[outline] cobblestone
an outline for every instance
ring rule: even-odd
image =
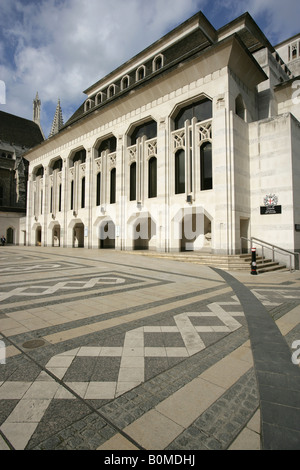
[[[296,411],[300,408],[297,391],[300,386],[299,374],[291,365],[292,342],[300,338],[299,309],[300,301],[298,275],[284,274],[265,276],[262,290],[258,280],[242,274],[222,276],[218,270],[164,260],[159,261],[131,255],[99,252],[96,256],[88,250],[46,250],[48,249],[23,248],[29,253],[35,253],[40,265],[55,259],[57,265],[62,260],[58,278],[44,270],[42,276],[44,284],[54,285],[59,279],[76,280],[83,278],[87,281],[99,274],[99,266],[106,267],[102,274],[126,279],[123,286],[102,291],[95,287],[85,291],[75,292],[73,298],[57,290],[54,296],[36,298],[33,307],[26,296],[14,297],[13,289],[17,282],[24,282],[24,275],[6,276],[6,290],[11,296],[8,302],[1,304],[0,325],[2,338],[13,352],[6,365],[0,365],[0,393],[2,385],[18,381],[25,390],[32,385],[38,390],[39,380],[57,380],[62,396],[53,396],[33,433],[23,436],[20,441],[16,437],[23,424],[13,422],[13,433],[10,418],[16,407],[26,410],[26,397],[13,400],[3,392],[0,411],[0,435],[13,448],[67,450],[109,448],[121,437],[129,447],[155,449],[163,440],[165,450],[200,450],[228,449],[237,437],[241,434],[256,411],[260,409],[259,390],[271,399],[270,389],[275,383],[269,372],[276,369],[279,388],[288,388],[282,396]],[[133,338],[132,331],[146,327],[144,338],[146,348],[185,347],[182,334],[176,330],[175,316],[192,312],[211,313],[210,304],[219,305],[233,319],[238,319],[239,327],[234,331],[213,332],[212,328],[224,328],[223,320],[216,316],[199,316],[195,321],[187,316],[195,332],[197,327],[205,348],[186,357],[144,357],[144,381],[119,396],[103,397],[91,393],[97,383],[117,385],[122,362],[122,350],[126,337]],[[231,383],[216,375],[216,381],[206,382],[213,391],[212,400],[204,409],[195,407],[188,395],[184,399],[183,391],[197,399],[196,384],[205,384],[205,379],[200,378],[208,371],[217,369],[220,360],[239,365],[242,372],[253,351],[256,357],[246,373],[240,372]],[[278,319],[287,331],[289,372],[277,369],[286,365],[286,348],[282,342],[282,335],[277,335],[277,361],[271,359],[274,345],[266,345],[264,358],[256,356],[256,341],[253,331],[266,341],[270,336],[270,331],[261,331],[270,319],[272,327]],[[118,348],[119,355],[105,358],[75,353],[84,346],[86,351],[104,348]],[[274,435],[274,423],[262,421],[267,432],[267,445],[271,442],[280,447],[279,437]],[[71,364],[65,369],[48,366],[51,360],[61,360],[60,354],[71,358]],[[31,350],[23,348],[24,341],[42,339],[44,346]],[[256,317],[253,305],[259,310],[259,328],[249,331],[248,326]],[[33,269],[26,277],[26,285],[34,290],[36,279]],[[168,406],[179,395],[184,403],[177,402],[178,414]],[[249,357],[245,359],[238,356],[231,362],[230,356],[240,350],[241,355],[248,351]],[[188,423],[181,409],[188,406],[191,419]],[[244,285],[243,303],[239,305],[240,284]],[[20,333],[19,328],[27,329],[22,319],[29,318],[27,331]],[[71,257],[76,259],[76,266],[69,270]],[[265,301],[266,307],[253,296],[252,292]],[[48,321],[55,318],[59,321],[54,325]],[[30,324],[43,326],[29,329]],[[297,446],[297,438],[293,438],[293,446]],[[211,330],[201,332],[203,326]],[[36,397],[35,406],[42,397]],[[85,391],[91,385],[88,396]],[[165,332],[172,327],[173,333]],[[268,410],[269,416],[277,417]]]

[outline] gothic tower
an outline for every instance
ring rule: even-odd
[[[56,109],[55,115],[53,121],[51,129],[49,136],[49,138],[53,136],[58,133],[63,126],[63,119],[62,112],[60,104],[60,100],[58,98],[58,103]]]
[[[40,119],[41,103],[40,99],[39,98],[38,93],[37,91],[35,99],[33,101],[33,121],[39,126],[43,136],[44,138],[44,134],[43,131],[41,127]]]

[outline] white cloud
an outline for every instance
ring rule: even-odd
[[[14,47],[10,62],[0,68],[3,78],[8,79],[8,102],[11,112],[18,114],[25,109],[25,100],[29,109],[26,117],[31,118],[31,103],[38,89],[42,103],[56,103],[59,96],[63,106],[69,109],[71,105],[84,99],[83,90],[162,36],[171,27],[182,22],[197,11],[197,0],[163,0],[163,8],[161,8],[162,0],[153,0],[149,2],[142,0],[89,0],[84,2],[80,0],[46,0],[40,1],[0,0],[0,8],[4,7],[0,21],[5,36]],[[205,4],[207,0],[203,0],[199,3]]]
[[[198,11],[206,7],[205,12],[214,26],[219,27],[240,14],[248,10],[252,16],[264,19],[266,24],[265,35],[277,34],[286,37],[287,23],[291,21],[293,28],[298,22],[299,14],[294,14],[293,9],[299,9],[298,0],[264,0],[213,0],[153,0],[149,2],[144,0],[71,0],[0,0],[0,62],[9,54],[10,61],[0,64],[0,79],[5,81],[7,88],[7,104],[4,110],[32,119],[32,101],[38,90],[44,109],[50,104],[55,108],[60,97],[65,120],[71,115],[74,106],[79,105],[84,99],[82,91],[161,37],[172,28],[181,23]],[[46,136],[54,115],[48,116],[42,113],[43,117]]]

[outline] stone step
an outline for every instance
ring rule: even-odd
[[[130,252],[134,254],[177,261],[214,267],[226,270],[251,271],[252,254],[228,255],[223,255],[208,253],[191,252],[169,253],[163,253],[148,251],[137,251],[139,250]],[[287,267],[271,260],[272,259],[264,259],[260,256],[256,256],[257,269],[257,273],[260,274],[267,272],[282,270],[287,270]]]

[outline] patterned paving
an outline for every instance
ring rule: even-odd
[[[123,347],[106,346],[92,347],[81,347],[56,355],[49,360],[44,368],[57,378],[63,380],[73,368],[80,372],[80,364],[76,364],[76,358],[91,358],[96,366],[95,359],[110,358],[120,358],[116,369],[118,376],[116,381],[85,381],[71,382],[65,381],[65,385],[61,385],[43,371],[34,382],[6,381],[0,388],[0,400],[20,400],[12,412],[1,426],[1,430],[13,441],[15,434],[21,435],[24,448],[50,404],[52,399],[57,400],[76,399],[71,390],[86,400],[111,400],[129,391],[141,384],[145,379],[145,358],[161,358],[172,357],[183,358],[190,357],[206,348],[200,333],[229,333],[238,329],[242,326],[235,317],[244,316],[242,311],[227,312],[223,307],[240,307],[239,301],[208,304],[208,311],[202,312],[188,312],[173,316],[175,325],[165,326],[149,326],[141,327],[128,331],[125,335]],[[180,334],[184,345],[183,347],[158,346],[150,347],[145,345],[145,337],[147,333],[158,335],[165,334]],[[103,278],[113,284],[123,280]],[[94,282],[92,286],[90,282],[89,287],[94,287],[98,282]],[[197,324],[197,320],[201,320],[202,325]],[[44,296],[49,292],[43,292]]]
[[[255,375],[251,373],[252,361],[246,320],[239,300],[225,281],[209,268],[118,253],[83,250],[55,250],[31,248],[7,247],[6,256],[0,256],[0,261],[10,274],[0,271],[3,277],[0,292],[0,449],[107,449],[124,444],[128,448],[190,448],[185,437],[196,430],[191,424],[212,406],[214,410],[219,402],[232,408],[230,388],[243,383],[240,406],[236,406],[233,431],[210,442],[213,448],[227,448],[247,424],[258,408]],[[288,276],[275,283],[259,284],[249,276],[246,281],[258,300],[278,316],[284,304],[286,313],[300,303],[298,278]],[[225,406],[219,417],[221,429],[227,429],[228,413]],[[143,437],[140,431],[140,425],[146,421],[149,433]],[[257,444],[260,430],[247,429]],[[153,438],[151,422],[157,431],[157,437]],[[209,440],[205,440],[204,448],[210,448]],[[18,259],[21,269],[14,272]],[[192,438],[193,446],[201,445]]]
[[[26,296],[30,297],[39,296],[44,296],[54,294],[62,290],[66,291],[75,290],[85,290],[93,288],[96,286],[110,285],[114,286],[125,283],[125,280],[120,278],[114,277],[106,277],[93,277],[86,281],[74,281],[76,280],[58,282],[52,285],[44,285],[34,284],[30,286],[18,287],[11,290],[7,292],[0,292],[0,302],[1,302],[11,297],[20,296]]]

